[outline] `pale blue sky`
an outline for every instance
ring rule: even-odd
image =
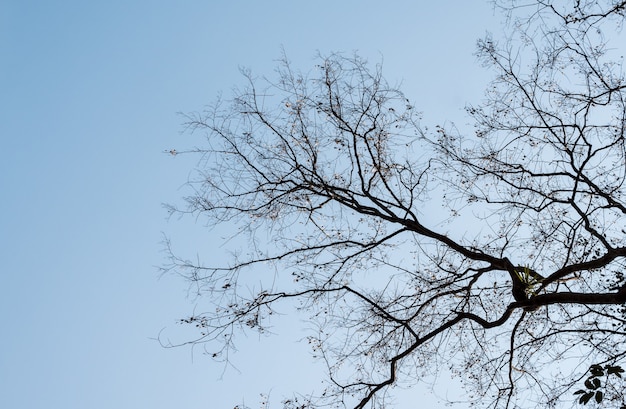
[[[161,231],[171,235],[175,245],[220,258],[220,235],[193,225],[193,220],[168,220],[160,203],[177,201],[185,192],[182,187],[194,165],[193,158],[167,156],[163,151],[201,143],[201,139],[180,135],[182,119],[175,112],[197,110],[242,81],[237,68],[244,65],[259,74],[271,74],[282,47],[297,68],[309,69],[317,52],[355,51],[375,62],[384,56],[384,72],[391,82],[403,81],[403,89],[430,123],[450,119],[463,121],[462,106],[480,99],[488,77],[472,56],[475,40],[487,31],[500,29],[487,1],[251,1],[40,1],[6,0],[0,2],[0,131],[3,152],[0,162],[0,266],[0,408],[47,408],[80,409],[190,408],[229,409],[243,400],[256,406],[258,393],[271,391],[275,398],[297,386],[303,392],[318,379],[308,369],[307,347],[296,342],[301,332],[263,340],[247,339],[234,359],[242,374],[229,369],[218,382],[222,369],[189,348],[163,349],[153,340],[164,327],[166,335],[182,341],[187,333],[174,322],[193,310],[193,300],[186,298],[185,284],[175,277],[158,278],[156,266],[163,262]],[[286,355],[274,361],[275,354],[287,351]]]

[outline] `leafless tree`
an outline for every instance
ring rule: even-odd
[[[623,271],[626,263],[626,91],[619,51],[610,41],[619,36],[626,2],[613,0],[543,1],[500,3],[510,19],[508,36],[499,40],[489,37],[479,41],[477,55],[496,75],[482,103],[466,108],[476,127],[467,131],[447,125],[429,129],[420,123],[420,115],[404,94],[384,80],[380,66],[373,67],[357,56],[329,55],[307,74],[296,71],[286,60],[280,65],[276,81],[255,78],[247,71],[248,86],[203,112],[188,115],[188,127],[206,135],[198,177],[189,184],[194,189],[182,211],[206,216],[211,225],[228,224],[249,240],[249,250],[234,257],[231,264],[216,267],[175,257],[164,269],[184,275],[215,309],[182,320],[199,328],[200,335],[194,344],[207,343],[215,358],[224,358],[242,327],[265,332],[277,305],[284,302],[306,312],[319,331],[308,339],[315,352],[328,366],[328,387],[315,399],[284,401],[285,407],[383,407],[388,388],[397,382],[409,384],[444,367],[460,378],[468,390],[467,400],[485,407],[555,407],[563,402],[602,402],[603,407],[624,405],[619,375],[626,350],[626,282]]]

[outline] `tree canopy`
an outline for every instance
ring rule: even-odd
[[[463,129],[448,125],[429,128],[422,125],[419,110],[403,93],[384,79],[381,69],[354,55],[336,54],[321,57],[312,71],[300,73],[285,59],[278,69],[278,80],[258,79],[247,71],[248,86],[202,112],[187,114],[187,127],[206,136],[202,146],[194,150],[202,159],[185,208],[172,210],[204,216],[211,225],[227,224],[249,240],[249,251],[234,256],[231,265],[213,265],[185,260],[173,253],[165,270],[184,275],[215,309],[183,319],[201,331],[193,343],[207,343],[214,359],[224,358],[242,328],[265,332],[277,305],[288,300],[307,315],[314,329],[308,342],[328,368],[327,388],[314,398],[285,400],[285,408],[333,407],[382,408],[389,387],[397,382],[408,384],[444,368],[460,378],[467,390],[467,401],[491,408],[552,407],[562,404],[596,402],[606,407],[624,406],[620,366],[626,354],[626,281],[623,273],[626,262],[626,88],[620,51],[611,41],[620,36],[626,1],[604,0],[548,1],[498,3],[509,20],[506,38],[487,37],[478,41],[477,56],[495,75],[483,101],[466,108],[475,128]],[[444,220],[434,216],[442,206],[447,211]]]

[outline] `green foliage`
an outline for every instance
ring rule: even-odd
[[[535,271],[524,265],[523,269],[515,270],[515,272],[520,281],[524,284],[527,296],[531,297],[536,296],[539,289],[540,285],[543,280]]]

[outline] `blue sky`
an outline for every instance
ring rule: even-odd
[[[313,65],[316,52],[355,51],[376,63],[384,56],[384,72],[390,82],[402,82],[404,91],[431,123],[452,119],[463,125],[462,105],[479,100],[490,75],[480,68],[472,55],[475,40],[488,30],[499,31],[499,22],[487,1],[333,1],[301,2],[269,1],[28,1],[6,0],[0,3],[0,132],[3,156],[0,162],[0,248],[1,266],[0,408],[34,408],[231,408],[238,403],[257,404],[259,392],[270,392],[276,398],[296,387],[303,391],[318,380],[298,331],[262,340],[245,338],[234,361],[242,373],[221,367],[188,348],[164,349],[154,339],[160,332],[180,342],[189,334],[174,322],[193,310],[194,300],[187,297],[186,285],[176,277],[159,277],[156,266],[163,262],[162,231],[171,236],[175,245],[215,259],[223,256],[219,231],[210,231],[191,220],[168,219],[161,203],[178,201],[185,191],[183,185],[196,162],[191,157],[166,155],[162,152],[201,144],[201,139],[182,134],[180,113],[199,109],[243,81],[237,68],[248,67],[258,74],[271,74],[283,47],[295,67],[306,70]],[[422,399],[423,389],[409,392]]]

